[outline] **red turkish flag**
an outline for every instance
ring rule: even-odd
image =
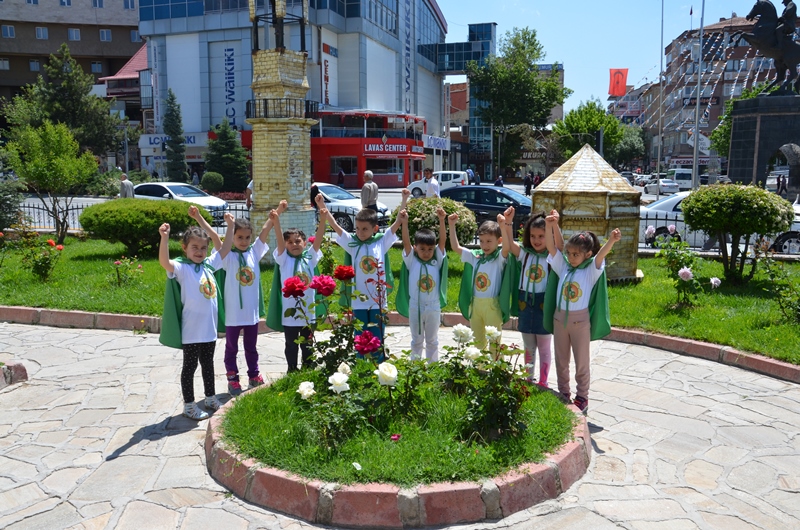
[[[610,75],[609,96],[620,97],[626,95],[626,85],[628,69],[610,69]]]

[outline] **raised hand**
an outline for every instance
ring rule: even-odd
[[[498,214],[497,217],[497,222],[500,224],[504,224],[506,221],[506,219],[504,215],[502,214]]]
[[[233,226],[235,223],[235,219],[234,217],[231,213],[227,212],[224,215],[224,220],[228,226]]]
[[[327,209],[328,208],[320,208],[319,211],[320,220],[325,219],[327,219],[329,212]]]
[[[447,219],[447,215],[445,211],[442,207],[437,207],[436,212],[437,217],[441,220]]]
[[[281,214],[288,209],[288,203],[286,200],[282,200],[279,204],[277,209],[277,213],[280,215]]]
[[[200,215],[199,209],[196,206],[192,205],[188,207],[188,215],[193,219],[197,219]]]
[[[320,211],[321,212],[324,207],[324,198],[322,194],[318,194],[315,198],[315,202]]]
[[[163,223],[159,228],[159,232],[162,237],[169,237],[170,231],[170,225],[167,223]]]
[[[402,197],[407,199],[411,194],[411,191],[406,188],[405,188],[401,190],[401,193]]]
[[[610,240],[614,242],[617,242],[621,240],[621,232],[619,228],[613,229],[610,235]]]
[[[407,223],[409,218],[408,212],[405,208],[398,213],[398,219],[400,219],[402,223]]]
[[[556,220],[557,222],[560,218],[560,215],[557,210],[553,209],[552,211],[551,209],[550,215],[554,217]]]
[[[559,224],[558,223],[558,216],[551,213],[551,214],[546,216],[545,219],[545,223],[550,226]]]
[[[271,209],[268,215],[268,216],[270,220],[275,221],[278,219],[279,215],[278,211],[275,209]]]
[[[455,224],[459,219],[459,217],[458,213],[453,213],[448,216],[448,219],[451,224]]]
[[[505,220],[511,221],[513,218],[515,214],[515,209],[513,206],[509,206],[502,215],[507,219]]]

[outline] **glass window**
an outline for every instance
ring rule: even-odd
[[[2,38],[15,38],[15,33],[14,26],[12,25],[2,25],[1,28]]]
[[[104,6],[103,4],[104,0],[92,0],[92,7],[95,8],[103,8]]]
[[[72,0],[60,0],[60,5],[64,7],[71,7],[71,4]]]
[[[100,40],[104,42],[110,42],[112,39],[111,30],[109,29],[100,29]]]
[[[124,9],[129,10],[133,10],[136,8],[135,4],[135,0],[123,0],[123,5]]]
[[[8,70],[10,69],[10,65],[9,60],[8,58],[0,58],[0,70]]]
[[[138,30],[131,30],[130,34],[131,42],[140,42],[141,40]]]
[[[78,28],[68,28],[68,40],[73,41],[80,41],[80,29]]]
[[[353,175],[357,174],[357,157],[331,157],[330,162],[330,174],[337,175],[340,169],[344,171],[348,175]]]
[[[29,65],[30,71],[39,71],[40,69],[40,64],[39,60],[29,60]]]
[[[48,38],[48,28],[46,27],[35,27],[36,39],[43,40],[47,40]]]
[[[38,5],[38,0],[26,0],[26,3],[30,5]]]
[[[94,73],[102,73],[102,62],[94,61],[92,62],[91,63],[91,72]]]

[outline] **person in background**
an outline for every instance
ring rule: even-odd
[[[199,184],[200,186],[200,180],[197,172],[196,169],[193,173],[192,178],[192,185],[198,186]]]
[[[474,184],[476,185],[480,185],[481,183],[481,178],[479,173],[477,172],[475,172],[474,179]]]
[[[345,173],[342,168],[340,168],[338,173],[337,180],[337,185],[341,187],[345,185],[344,184]]]
[[[525,175],[523,183],[524,185],[524,193],[527,197],[531,195],[531,189],[533,181],[532,177],[530,172]]]
[[[248,209],[252,209],[254,202],[254,183],[252,179],[251,179],[246,188],[245,192],[246,202],[246,206]]]
[[[425,168],[424,172],[425,178],[426,183],[427,181],[426,190],[426,197],[440,197],[440,188],[439,183],[433,173],[432,169],[429,168]]]
[[[379,189],[377,184],[373,180],[373,172],[367,169],[364,173],[364,184],[361,191],[361,203],[363,209],[370,209],[378,212],[377,202]]]
[[[494,186],[500,187],[504,187],[504,183],[502,174],[499,174],[497,178],[494,183]]]
[[[134,198],[135,193],[133,184],[127,177],[127,173],[122,173],[120,176],[121,181],[120,190],[120,198]]]

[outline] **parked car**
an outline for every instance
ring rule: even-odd
[[[186,183],[176,182],[151,182],[147,183],[142,183],[134,186],[134,197],[139,199],[166,200],[172,199],[186,202],[196,204],[206,209],[213,216],[216,225],[224,223],[224,215],[228,208],[227,202],[219,198],[210,195],[196,187]]]
[[[692,189],[692,176],[693,174],[691,169],[672,168],[667,171],[666,178],[672,180],[677,183],[681,191],[687,191]]]
[[[629,183],[633,184],[634,180],[634,173],[630,171],[622,171],[618,173],[620,174],[620,176],[624,177]]]
[[[497,214],[502,213],[510,206],[515,207],[514,225],[513,229],[516,234],[526,218],[531,212],[531,199],[518,192],[506,187],[482,186],[469,185],[450,188],[441,192],[441,196],[460,202],[475,213],[476,220],[479,225],[486,220],[496,221]]]
[[[654,180],[644,186],[645,193],[650,194],[672,194],[677,193],[680,191],[677,183],[669,179],[658,179],[658,183]]]
[[[319,192],[323,197],[327,208],[332,214],[337,223],[345,231],[352,232],[355,227],[355,216],[362,208],[360,199],[346,190],[336,185],[327,183],[316,183]],[[386,228],[389,224],[388,206],[378,201],[378,220],[380,228]]]
[[[468,179],[468,174],[463,171],[437,171],[432,173],[439,183],[440,191],[458,186],[463,186],[469,184]],[[420,197],[425,196],[427,187],[425,179],[411,183],[408,187],[414,197]]]

